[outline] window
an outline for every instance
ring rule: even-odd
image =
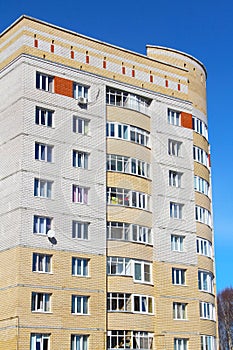
[[[203,136],[208,140],[208,130],[206,125],[203,121],[199,119],[194,116],[192,118],[192,127],[194,131],[202,135]]]
[[[186,271],[185,269],[173,268],[172,269],[172,284],[177,285],[185,285],[186,281],[185,283],[185,277]]]
[[[107,310],[113,312],[111,311],[120,312],[130,312],[132,311],[131,302],[131,296],[130,294],[122,293],[108,293],[107,296]]]
[[[52,161],[53,150],[53,146],[45,144],[37,143],[36,141],[35,146],[35,159],[38,160],[48,162],[52,162],[53,160]]]
[[[211,226],[211,213],[205,208],[199,206],[195,206],[195,217],[196,221],[203,223],[209,226]]]
[[[153,314],[153,298],[149,296],[139,295],[133,295],[133,312],[149,314]]]
[[[88,230],[89,224],[88,222],[84,222],[72,221],[72,238],[85,239],[87,240],[88,238]]]
[[[36,107],[35,116],[35,122],[37,125],[41,125],[49,127],[53,127],[53,114],[54,112],[50,110],[38,107]]]
[[[34,180],[34,196],[36,197],[51,198],[52,194],[52,181],[44,180],[36,178]]]
[[[187,339],[179,338],[175,338],[174,341],[174,350],[188,350],[188,341]]]
[[[31,341],[30,350],[49,350],[50,348],[50,334],[44,334],[36,333],[32,333],[31,336]]]
[[[213,320],[215,321],[216,320],[215,315],[215,306],[213,304],[206,302],[200,302],[200,317],[204,319]]]
[[[168,110],[168,123],[173,125],[178,126],[180,125],[180,112],[169,109]]]
[[[87,296],[82,296],[72,295],[72,306],[71,310],[72,314],[88,314],[88,301],[89,297]]]
[[[73,86],[73,95],[75,99],[78,99],[80,97],[87,99],[88,99],[88,92],[89,88],[90,87],[86,86],[80,84],[74,83]]]
[[[89,189],[85,187],[81,187],[76,185],[73,185],[73,193],[72,198],[74,203],[87,204],[88,204],[88,191]]]
[[[107,235],[108,239],[125,240],[130,240],[130,224],[125,223],[121,222],[107,222]]]
[[[33,233],[37,234],[41,234],[46,235],[47,233],[51,228],[52,219],[48,217],[38,216],[35,215],[34,218]]]
[[[145,210],[150,210],[150,196],[144,193],[134,191],[126,189],[109,187],[107,189],[107,203],[113,205],[119,205],[133,207]]]
[[[209,194],[209,183],[204,179],[198,176],[194,176],[194,187],[195,191],[197,191],[204,194],[208,196]]]
[[[149,147],[150,135],[147,131],[130,125],[122,124],[114,122],[108,122],[106,128],[107,137],[122,139],[128,141],[136,143],[142,145],[146,147]]]
[[[147,163],[143,161],[139,160],[135,158],[131,158],[123,156],[117,155],[108,154],[107,157],[107,171],[113,171],[131,174],[140,176],[148,178],[150,177],[150,164]]]
[[[134,241],[139,243],[150,244],[151,244],[151,229],[147,227],[142,227],[142,226],[125,223],[119,222],[107,222],[107,235],[108,239],[114,239],[121,240]]]
[[[50,273],[51,271],[51,265],[52,255],[43,254],[37,253],[33,253],[33,263],[32,270],[33,272],[37,272]]]
[[[108,257],[107,262],[107,271],[108,275],[115,275],[130,276],[132,275],[131,270],[131,261],[129,258],[115,257]]]
[[[187,319],[187,304],[183,303],[179,303],[175,302],[173,304],[173,319],[182,320]]]
[[[196,146],[193,146],[193,159],[198,162],[206,166],[208,166],[208,154],[202,149]]]
[[[107,332],[107,349],[110,350],[118,348],[129,349],[127,348],[133,349],[152,350],[153,348],[153,334],[151,333],[138,331],[122,330],[113,330]]]
[[[133,241],[142,243],[146,244],[150,244],[152,243],[151,238],[151,229],[147,227],[143,227],[138,225],[132,225],[132,239]]]
[[[107,104],[121,107],[128,108],[135,110],[139,112],[147,114],[148,112],[148,108],[151,102],[152,101],[148,99],[128,92],[117,90],[107,87],[106,96],[106,102]]]
[[[168,154],[172,156],[177,156],[177,157],[181,156],[181,146],[182,142],[180,142],[173,140],[169,139],[168,142]]]
[[[89,154],[85,152],[73,150],[73,167],[76,167],[86,169],[88,168],[88,160]]]
[[[50,303],[51,299],[51,294],[47,293],[42,293],[32,292],[32,299],[31,310],[35,312],[50,312],[51,307]]]
[[[175,235],[171,235],[171,249],[172,251],[176,251],[183,252],[184,250],[184,236]]]
[[[197,246],[197,253],[208,257],[212,258],[212,246],[211,242],[205,239],[198,237],[197,238],[196,242]]]
[[[53,90],[53,77],[46,74],[41,73],[37,72],[36,73],[36,88],[39,89],[50,92],[54,91]]]
[[[138,282],[147,283],[151,283],[152,279],[152,268],[151,264],[143,261],[135,261],[134,264],[134,280]]]
[[[71,335],[71,350],[87,350],[88,348],[88,335]]]
[[[206,292],[213,293],[213,276],[211,272],[203,271],[198,271],[198,286],[200,291],[204,291]]]
[[[183,205],[178,203],[170,202],[170,216],[171,218],[182,219],[182,213]]]
[[[87,277],[88,275],[88,267],[89,261],[88,259],[72,257],[72,275],[75,276],[80,276]]]
[[[213,336],[203,335],[201,337],[201,350],[214,350],[218,349],[216,347],[216,341],[214,337]]]
[[[87,119],[82,118],[74,116],[73,119],[73,132],[80,134],[87,135],[88,135],[89,127],[89,122],[91,122]]]
[[[169,186],[180,188],[181,186],[181,178],[182,174],[178,172],[169,170]]]

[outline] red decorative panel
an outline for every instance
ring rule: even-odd
[[[73,97],[73,81],[66,79],[58,77],[54,77],[54,91],[55,93],[63,95],[69,97]]]
[[[192,129],[192,114],[187,113],[185,112],[181,112],[181,126],[191,129]]]

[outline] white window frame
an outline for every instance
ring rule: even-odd
[[[186,285],[186,269],[176,268],[172,268],[172,284],[175,285]]]
[[[179,252],[183,252],[184,250],[184,239],[185,237],[181,235],[171,234],[171,250],[174,251]]]
[[[53,85],[54,79],[53,77],[49,75],[44,73],[36,72],[36,88],[41,90],[49,92],[53,92]]]
[[[150,164],[141,160],[134,158],[127,157],[119,155],[109,154],[107,154],[107,171],[111,171],[118,172],[135,175],[147,178],[150,178]]]
[[[173,319],[178,320],[187,320],[187,303],[173,302]]]
[[[197,237],[196,241],[197,249],[197,254],[203,255],[208,257],[211,258],[213,257],[212,243],[209,241],[200,237]]]
[[[87,277],[89,277],[89,259],[86,258],[72,257],[72,276]]]
[[[73,132],[78,134],[87,135],[89,134],[89,125],[90,121],[91,120],[76,116],[73,116]]]
[[[194,187],[195,191],[205,194],[207,196],[209,196],[209,189],[210,187],[208,182],[204,179],[200,177],[195,175],[194,178]]]
[[[33,220],[33,233],[36,234],[46,235],[49,230],[51,229],[52,223],[52,219],[51,217],[47,217],[43,216],[34,215]]]
[[[88,163],[89,153],[83,151],[73,150],[72,155],[72,161],[73,167],[75,167],[84,169],[88,169]]]
[[[82,239],[84,240],[88,240],[89,226],[90,223],[88,222],[82,222],[74,220],[72,222],[72,238]]]
[[[110,350],[118,348],[129,349],[153,350],[153,333],[139,331],[123,330],[110,330],[112,331],[107,331],[107,349]]]
[[[150,195],[149,195],[145,193],[134,191],[128,189],[111,187],[107,187],[107,204],[111,205],[115,205],[126,206],[140,209],[150,211]]]
[[[44,273],[51,273],[52,271],[52,255],[47,254],[37,253],[34,252],[32,258],[32,270],[33,272]]]
[[[132,311],[133,313],[148,314],[154,314],[154,298],[150,296],[137,294],[132,294]]]
[[[181,115],[179,111],[171,110],[173,109],[168,109],[167,114],[168,119],[168,123],[175,126],[180,126],[180,120]]]
[[[38,125],[53,128],[54,121],[53,120],[54,116],[54,112],[55,111],[51,110],[37,106],[36,105],[35,114],[35,124]]]
[[[205,292],[213,294],[214,289],[213,282],[214,278],[212,273],[208,271],[204,271],[200,270],[198,272],[198,286],[199,290]]]
[[[50,334],[36,333],[31,333],[31,341],[30,350],[50,350]],[[39,348],[38,346],[39,343]]]
[[[134,261],[133,274],[134,282],[143,283],[147,283],[151,284],[152,282],[152,264],[148,262],[136,260]],[[137,271],[137,266],[140,267],[140,272],[138,269]]]
[[[201,335],[201,350],[215,350],[217,349],[216,345],[216,341],[215,337],[208,335]]]
[[[86,205],[88,204],[88,200],[89,188],[77,185],[73,185],[72,188],[72,199],[73,203],[85,204]]]
[[[170,202],[170,218],[177,219],[182,219],[183,205],[184,207],[184,205],[180,203]]]
[[[216,321],[215,307],[214,304],[202,301],[200,303],[200,318],[203,319]]]
[[[180,157],[181,155],[181,148],[182,142],[170,139],[168,139],[168,154],[171,156]]]
[[[188,339],[182,338],[175,338],[174,341],[174,350],[188,350]]]
[[[71,337],[71,350],[88,350],[88,341],[89,335],[76,334],[72,334]]]
[[[46,180],[44,179],[34,178],[34,196],[37,197],[46,198],[51,199],[52,197],[52,191],[53,181]]]
[[[211,214],[207,209],[196,205],[195,208],[195,217],[196,221],[200,222],[201,223],[205,224],[211,227]]]
[[[170,170],[169,171],[169,186],[179,188],[181,187],[181,181],[182,173],[176,171]]]
[[[141,226],[127,223],[119,222],[107,222],[107,236],[109,240],[122,240],[131,241],[139,243],[151,245],[152,243],[152,239],[151,228]]]
[[[107,308],[108,312],[132,312],[131,300],[132,296],[131,294],[124,293],[110,292],[112,293],[107,293]]]
[[[192,116],[192,127],[194,131],[205,137],[208,142],[208,130],[207,126],[203,121],[198,118],[194,116]]]
[[[31,311],[33,312],[50,313],[51,311],[51,293],[44,293],[36,292],[32,292],[31,298],[32,296],[31,303]]]
[[[89,86],[84,85],[79,83],[73,83],[73,96],[76,100],[77,99],[80,97],[84,98],[88,100],[89,90]]]
[[[110,275],[126,276],[130,276],[132,275],[131,268],[131,259],[122,257],[108,257],[107,260],[107,274]]]
[[[141,113],[148,114],[148,109],[150,105],[151,101],[151,100],[132,93],[124,91],[114,89],[114,88],[107,87],[106,92],[106,103],[110,105],[127,108],[135,110]]]
[[[106,129],[107,137],[110,138],[115,138],[120,139],[131,142],[136,143],[145,147],[150,147],[150,133],[147,131],[143,129],[132,126],[127,124],[123,124],[115,122],[107,122]]]
[[[76,295],[72,295],[72,299],[71,304],[72,304],[71,309],[71,313],[75,315],[88,315],[89,313],[89,296]]]
[[[193,146],[193,157],[194,161],[198,162],[203,165],[207,167],[209,167],[208,160],[208,155],[202,148],[195,146]]]
[[[52,163],[53,161],[53,148],[55,148],[51,145],[41,143],[37,142],[35,142],[35,159],[41,161]]]

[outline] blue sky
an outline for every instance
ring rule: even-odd
[[[230,108],[233,97],[233,47],[232,43],[233,31],[233,2],[229,0],[218,1],[202,0],[189,1],[179,0],[175,1],[153,0],[147,1],[119,0],[114,2],[104,0],[100,1],[68,0],[64,1],[46,0],[35,1],[31,0],[0,0],[0,33],[20,16],[25,14],[106,42],[144,54],[146,45],[150,44],[170,47],[189,53],[204,63],[208,71],[207,90],[208,102],[209,136],[211,145],[212,161],[213,196],[217,282],[218,292],[228,286],[233,286],[233,194],[232,178],[233,164],[233,139],[232,135],[233,127],[233,113]]]

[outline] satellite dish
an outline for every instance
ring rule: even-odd
[[[49,230],[47,233],[48,238],[54,238],[55,236],[55,231],[53,230]]]

